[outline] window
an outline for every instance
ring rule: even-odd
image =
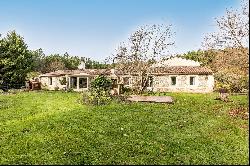
[[[153,87],[153,77],[151,76],[149,76],[148,81],[148,87]]]
[[[171,77],[171,85],[176,85],[176,77]]]
[[[49,85],[52,85],[52,77],[49,77]]]
[[[190,77],[190,85],[195,85],[195,77]]]
[[[129,85],[129,77],[124,77],[123,80],[124,85]]]
[[[87,88],[87,78],[79,78],[79,88]]]

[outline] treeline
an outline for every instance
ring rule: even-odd
[[[49,72],[57,70],[76,70],[82,59],[85,63],[86,68],[91,69],[98,69],[105,68],[109,65],[103,63],[99,63],[98,61],[91,60],[90,58],[74,56],[70,56],[67,52],[63,55],[57,54],[45,55],[42,49],[34,50],[29,50],[28,46],[25,42],[23,37],[22,37],[14,31],[9,31],[5,37],[0,37],[0,85],[4,85],[8,84],[10,86],[20,84],[20,85],[24,84],[25,80],[29,79],[29,77],[33,77],[39,75],[37,74]]]
[[[39,50],[33,51],[34,59],[35,57],[34,64],[35,62],[34,71],[35,71],[43,73],[50,72],[58,70],[74,70],[78,69],[78,65],[81,63],[82,60],[85,64],[85,68],[88,69],[100,69],[107,68],[108,66],[108,64],[100,63],[97,61],[91,60],[90,58],[74,56],[70,56],[67,52],[62,55],[58,54],[52,54],[48,56],[47,56],[43,53],[42,49],[37,49]]]
[[[205,66],[210,68],[214,72],[215,82],[215,89],[225,88],[232,92],[248,92],[249,88],[249,49],[247,48],[225,48],[227,49],[215,50],[216,49],[210,50],[205,50],[191,51],[185,54],[179,55],[176,56],[200,62],[202,66]]]

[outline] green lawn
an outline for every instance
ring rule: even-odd
[[[216,94],[165,94],[172,96],[176,103],[171,105],[151,103],[135,103],[131,104],[119,103],[114,103],[106,106],[92,107],[79,104],[80,94],[76,93],[54,92],[23,92],[15,94],[0,94],[0,164],[249,164],[248,121],[238,117],[232,117],[228,114],[231,109],[242,107],[248,108],[248,101],[247,96],[230,96],[231,102],[225,103],[221,101],[215,100]]]

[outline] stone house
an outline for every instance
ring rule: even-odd
[[[100,69],[79,69],[77,70],[60,70],[53,72],[43,74],[39,76],[40,81],[42,85],[42,88],[50,90],[61,89],[72,89],[75,91],[81,91],[88,90],[90,86],[91,81],[96,77],[101,74],[105,75],[111,79],[114,83],[113,89],[119,88],[116,86],[115,82],[118,78],[114,70]]]
[[[208,93],[213,91],[214,83],[214,79],[213,74],[211,70],[205,67],[200,66],[200,63],[194,61],[177,58],[171,58],[171,59],[157,63],[151,66],[152,69],[150,75],[147,89],[154,92],[185,92],[204,93]],[[137,77],[136,75],[126,74],[120,71],[113,69],[85,69],[81,66],[85,65],[81,64],[78,70],[60,70],[53,72],[43,74],[39,76],[42,87],[50,90],[61,89],[67,89],[71,88],[75,91],[79,91],[88,90],[92,79],[101,74],[105,75],[111,79],[113,83],[113,89],[119,93],[119,90],[121,85],[132,88],[134,87],[134,81]]]

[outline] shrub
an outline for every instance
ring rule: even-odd
[[[56,91],[60,90],[59,89],[59,87],[57,86],[53,89]]]
[[[82,100],[84,104],[93,105],[103,105],[107,104],[111,101],[111,97],[110,96],[107,92],[102,90],[103,91],[99,91],[93,90],[91,91],[87,91],[82,93],[82,96],[83,100]]]
[[[91,89],[93,89],[103,91],[103,90],[106,91],[110,90],[112,86],[112,81],[105,76],[104,75],[100,75],[94,79],[91,83]]]
[[[215,84],[215,91],[216,91],[220,92],[221,90],[222,89],[226,89],[224,90],[230,91],[231,88],[229,84],[221,82],[216,81]]]
[[[221,70],[223,71],[219,71],[214,75],[215,77],[216,82],[215,83],[215,90],[217,91],[222,88],[226,89],[230,92],[242,92],[248,90],[249,88],[248,81],[249,83],[248,76],[235,72],[234,72],[227,70]]]
[[[59,80],[60,84],[62,85],[66,85],[67,83],[66,77],[63,77],[63,78]]]
[[[132,89],[131,88],[122,86],[121,88],[121,92],[126,95],[132,94]]]
[[[112,84],[112,81],[103,75],[100,75],[91,82],[91,86],[90,91],[86,92],[83,92],[82,96],[83,98],[83,100],[82,100],[84,104],[97,105],[103,105],[109,103],[111,100],[110,94],[109,92],[111,88]]]

